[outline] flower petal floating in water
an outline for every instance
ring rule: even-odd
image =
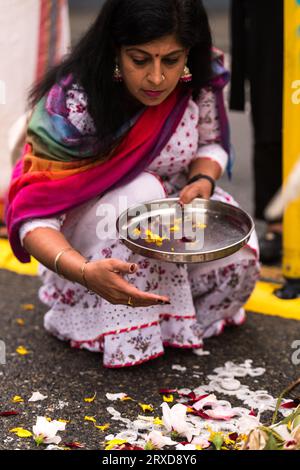
[[[18,318],[17,317],[16,322],[19,326],[24,326],[25,324],[25,323],[24,319],[20,318]]]

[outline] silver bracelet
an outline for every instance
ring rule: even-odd
[[[74,250],[74,248],[70,248],[70,247],[62,250],[58,253],[55,259],[54,264],[55,271],[59,277],[63,278],[61,279],[67,279],[64,276],[59,273],[58,268],[58,262],[61,256],[65,253],[69,251]]]

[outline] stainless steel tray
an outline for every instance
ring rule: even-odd
[[[117,228],[121,240],[132,252],[137,253],[146,257],[174,263],[198,263],[216,260],[233,254],[246,245],[254,229],[254,223],[251,217],[241,209],[225,203],[197,198],[191,204],[181,207],[178,198],[171,198],[151,201],[133,207],[122,213],[117,221]]]

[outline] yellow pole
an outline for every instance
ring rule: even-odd
[[[283,121],[283,156],[284,182],[292,170],[296,162],[300,156],[300,0],[284,0],[285,21],[284,28],[285,49],[284,58],[284,98]],[[285,213],[284,220],[284,237],[283,248],[284,252],[283,261],[283,273],[285,277],[291,280],[300,279],[300,198],[294,202],[290,204]],[[270,86],[272,86],[272,78],[270,75]]]

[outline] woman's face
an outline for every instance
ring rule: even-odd
[[[180,45],[172,34],[155,41],[145,44],[133,46],[122,46],[120,50],[119,59],[119,63],[124,82],[131,95],[144,105],[150,106],[154,106],[158,105],[168,97],[176,87],[180,78],[183,73],[189,50]]]

